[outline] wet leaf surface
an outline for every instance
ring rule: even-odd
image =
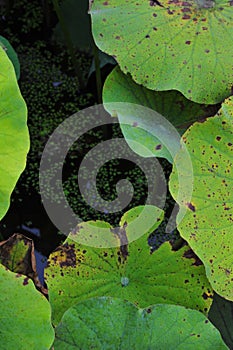
[[[182,151],[177,155],[176,163],[182,171],[183,181],[183,194],[177,200],[182,210],[186,210],[183,220],[179,222],[179,213],[177,219],[179,223],[178,228],[181,235],[188,243],[205,265],[207,276],[214,290],[220,295],[230,300],[233,300],[233,247],[232,243],[233,229],[233,209],[232,200],[233,178],[233,100],[232,97],[224,101],[220,112],[214,117],[208,119],[202,123],[195,123],[183,136],[184,141],[191,158],[193,169],[193,189],[191,201],[186,202],[185,197],[185,188],[186,184],[190,179],[190,170],[183,164]],[[175,199],[177,198],[178,186],[176,169],[174,167],[169,186],[172,194]]]
[[[89,300],[77,304],[68,310],[64,315],[61,322],[56,329],[55,349],[62,350],[82,349],[115,350],[119,349],[124,350],[133,349],[137,350],[146,349],[178,349],[182,350],[191,349],[195,350],[200,349],[206,350],[213,349],[227,349],[218,331],[208,320],[204,315],[199,312],[175,305],[153,305],[139,310],[135,305],[123,300],[103,297]]]
[[[214,1],[204,0],[193,0],[187,1],[171,0],[151,1],[95,0],[91,6],[92,28],[95,41],[102,51],[114,56],[124,73],[130,73],[134,81],[145,86],[150,89],[159,91],[176,89],[186,97],[195,102],[212,104],[220,102],[225,98],[231,95],[231,89],[233,77],[232,64],[233,51],[232,47],[233,25],[233,9],[231,1],[219,0]]]
[[[151,231],[134,241],[130,239],[137,236],[143,226],[142,222],[140,227],[133,221],[138,211],[133,209],[123,216],[118,231],[109,230],[109,234],[117,233],[119,243],[124,244],[120,247],[110,248],[95,248],[75,243],[75,234],[70,235],[63,246],[59,247],[49,258],[49,266],[45,271],[45,276],[49,291],[49,299],[52,305],[53,321],[55,325],[59,322],[64,312],[70,307],[83,300],[94,297],[103,296],[119,297],[130,301],[141,307],[155,303],[178,304],[207,313],[212,302],[212,290],[206,278],[203,265],[197,264],[195,256],[184,256],[191,249],[187,246],[175,252],[169,243],[165,243],[156,251],[152,253],[146,240]],[[90,234],[89,230],[85,231],[85,223],[82,223],[79,232]],[[127,240],[132,242],[127,244]]]

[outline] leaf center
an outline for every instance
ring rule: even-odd
[[[126,277],[121,277],[121,283],[122,287],[126,287],[129,283],[129,279]]]

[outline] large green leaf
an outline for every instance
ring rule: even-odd
[[[123,72],[129,72],[134,80],[150,89],[157,90],[180,90],[188,99],[201,103],[217,103],[230,95],[233,78],[233,48],[232,44],[233,28],[233,9],[231,1],[219,0],[192,0],[188,1],[170,0],[151,1],[119,0],[95,0],[91,6],[92,28],[95,41],[102,51],[114,56]]]
[[[190,202],[185,201],[185,193],[177,198],[178,187],[176,167],[174,167],[169,186],[173,196],[178,202],[182,211],[186,210],[183,220],[180,222],[179,217],[179,213],[177,219],[179,232],[198,256],[203,262],[205,266],[207,276],[214,290],[220,295],[230,300],[233,300],[233,247],[232,243],[233,231],[233,204],[232,199],[233,177],[233,99],[232,97],[224,102],[220,111],[217,116],[207,119],[202,123],[196,123],[184,134],[183,139],[191,158],[193,169],[193,192]],[[180,172],[183,168],[183,182],[184,190],[190,175],[189,170],[184,163],[181,151],[177,156],[175,164],[179,166]],[[179,194],[183,191],[179,189]]]
[[[177,91],[171,91],[157,92],[148,89],[135,83],[129,76],[122,73],[117,66],[107,78],[103,90],[103,99],[106,109],[111,113],[117,113],[123,134],[125,139],[134,152],[144,156],[165,157],[171,164],[179,147],[179,135],[174,128],[173,133],[167,120],[182,133],[192,122],[213,114],[217,111],[217,106],[207,106],[191,102],[185,98],[182,94]],[[148,109],[138,108],[138,104],[149,108],[155,112],[149,113]],[[133,114],[130,110],[132,109],[131,104],[137,109]],[[118,106],[115,102],[123,103]],[[165,126],[161,131],[161,125]]]
[[[153,305],[143,309],[138,309],[135,305],[123,300],[103,297],[88,300],[76,305],[68,310],[64,315],[61,322],[56,329],[55,349],[66,350],[78,349],[83,350],[91,349],[106,350],[127,350],[132,349],[136,350],[149,349],[163,350],[167,349],[172,350],[192,350],[200,349],[204,350],[217,349],[227,349],[218,331],[208,320],[204,315],[197,311],[184,308],[185,307],[174,305]]]
[[[129,75],[123,74],[118,65],[108,76],[103,87],[103,103],[120,102],[124,102],[138,104],[151,108],[166,118],[181,132],[198,119],[202,119],[205,117],[212,115],[216,112],[217,106],[209,106],[202,104],[195,103],[187,99],[179,92],[174,90],[168,91],[162,91],[164,92],[150,90],[140,85],[135,83]]]
[[[1,36],[0,37],[0,46],[2,46],[5,51],[7,55],[11,61],[14,67],[15,73],[18,81],[20,77],[20,65],[19,60],[17,54],[7,39]]]
[[[2,47],[0,47],[0,127],[1,134],[0,141],[0,219],[4,216],[9,206],[10,196],[21,173],[24,169],[26,164],[26,157],[29,147],[29,137],[27,125],[27,110],[26,105],[20,93],[13,66]]]
[[[27,349],[42,350],[48,350],[52,344],[54,339],[54,331],[51,322],[51,311],[49,303],[43,295],[36,290],[32,281],[31,281],[25,276],[13,273],[0,264],[0,300],[1,308],[0,321],[1,327],[0,332],[2,349],[12,349],[23,350]]]
[[[117,116],[127,142],[131,149],[136,153],[143,157],[162,157],[167,159],[171,164],[180,147],[180,135],[169,121],[155,111],[147,107],[138,104],[125,102],[111,102],[109,103],[105,103],[105,109],[113,116]]]
[[[79,244],[75,242],[80,234],[87,235],[93,234],[90,230],[90,223],[83,223],[78,226],[77,232],[70,235],[63,246],[59,247],[49,258],[49,266],[45,271],[45,275],[48,286],[53,318],[55,325],[59,322],[64,312],[70,307],[81,301],[91,297],[106,296],[120,297],[130,301],[142,307],[155,303],[172,303],[186,306],[207,313],[212,302],[212,290],[206,278],[204,268],[191,252],[189,247],[184,247],[177,252],[173,251],[169,243],[165,243],[152,255],[147,242],[147,234],[128,244],[126,240],[137,236],[143,229],[143,221],[138,223],[135,219],[139,210],[135,208],[126,213],[121,219],[120,228],[117,232],[118,245],[124,241],[126,245],[114,248],[94,248]],[[148,234],[160,224],[159,219],[154,227],[148,230]],[[109,229],[109,235],[113,235],[113,231]]]
[[[231,302],[227,300],[222,298],[216,294],[215,293],[213,303],[209,312],[208,316],[211,322],[217,327],[221,334],[225,342],[229,347],[231,349],[233,349],[233,302]]]

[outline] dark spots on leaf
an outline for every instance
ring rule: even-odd
[[[139,126],[138,125],[137,121],[136,123],[135,121],[132,126],[135,127]]]
[[[189,40],[185,42],[185,44],[190,45],[191,44],[191,40],[190,42]]]
[[[206,318],[205,323],[205,324],[209,323],[209,322]]]
[[[150,6],[156,6],[156,5],[161,7],[165,7],[157,0],[151,0],[150,2]]]
[[[188,249],[188,250],[184,252],[183,257],[187,258],[188,259],[194,259],[194,264],[193,262],[192,266],[199,266],[204,264],[202,262],[198,257],[192,250],[193,249]]]
[[[182,4],[182,6],[187,6],[192,7],[192,4],[186,1],[183,1]]]
[[[230,147],[232,146],[232,143],[228,142],[230,143],[226,144]]]
[[[188,93],[191,93],[191,90],[188,90]]]
[[[186,205],[191,211],[195,212],[195,210],[196,210],[194,205],[191,203],[186,203]]]
[[[157,28],[155,27],[152,28],[154,29],[152,30],[157,31]]]
[[[55,256],[54,259],[55,260],[59,262],[60,267],[76,267],[76,259],[75,246],[76,245],[67,243],[62,246],[57,248],[57,250],[55,251],[59,252],[59,255],[61,256]]]
[[[147,308],[149,309],[146,309],[146,311],[148,314],[152,312],[151,308]]]
[[[24,287],[26,285],[28,285],[29,278],[27,276],[26,278],[24,278],[23,283]]]
[[[156,150],[160,150],[162,147],[162,145],[160,144],[155,147]]]
[[[203,32],[204,31],[209,29],[206,27],[202,27]]]
[[[198,67],[200,70],[201,68],[201,64],[198,64],[197,68]]]
[[[157,17],[157,14],[155,13],[153,13],[153,17]]]
[[[220,135],[219,137],[218,135],[216,138],[217,141],[220,141],[221,139]]]
[[[181,11],[184,13],[189,12],[191,12],[190,8],[186,7],[184,7],[184,9],[183,7]]]
[[[109,4],[108,1],[106,1],[102,3],[104,4],[102,5],[107,6]]]
[[[207,49],[206,48],[205,53],[209,53],[211,51]]]
[[[184,282],[185,284],[189,283],[189,280],[187,278]]]
[[[98,35],[101,37],[103,37],[103,34],[101,33]]]
[[[121,39],[120,36],[116,36],[115,38],[116,40],[120,40]]]
[[[232,208],[224,206],[224,210],[230,210]]]
[[[191,16],[187,14],[184,14],[182,18],[182,19],[186,20],[191,18]]]
[[[103,255],[105,256],[103,257],[106,257],[108,256],[108,253],[106,252],[105,251]]]
[[[206,18],[202,18],[201,20],[202,22],[206,22]]]
[[[209,298],[213,297],[212,296],[207,294],[204,292],[202,295],[203,299],[206,300]]]
[[[146,38],[150,38],[150,35],[147,34],[145,37]]]

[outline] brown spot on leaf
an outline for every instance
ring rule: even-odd
[[[150,6],[156,6],[156,5],[161,7],[165,7],[157,0],[151,0],[150,2]]]
[[[192,203],[186,203],[186,205],[191,211],[195,212],[196,208],[195,207]]]
[[[202,295],[203,299],[207,300],[208,298],[212,298],[212,295],[208,295],[208,294],[204,292]]]
[[[188,250],[184,252],[183,257],[190,259],[194,259],[194,263],[191,265],[198,266],[203,265],[202,261],[198,258],[198,256],[191,250],[193,249],[188,249]]]
[[[62,246],[59,247],[54,251],[57,252],[57,255],[52,258],[56,264],[57,261],[61,267],[76,267],[76,259],[75,246],[74,244],[70,244],[66,243]],[[79,261],[81,261],[80,258]]]
[[[24,286],[29,284],[28,283],[29,278],[27,276],[25,279],[24,277],[23,284]]]
[[[155,147],[156,150],[160,150],[162,147],[162,145],[160,144]]]
[[[182,19],[186,20],[191,18],[191,16],[187,14],[184,14],[182,18]]]
[[[190,8],[184,7],[186,8],[184,8],[180,11],[184,12],[182,13],[191,12]]]

